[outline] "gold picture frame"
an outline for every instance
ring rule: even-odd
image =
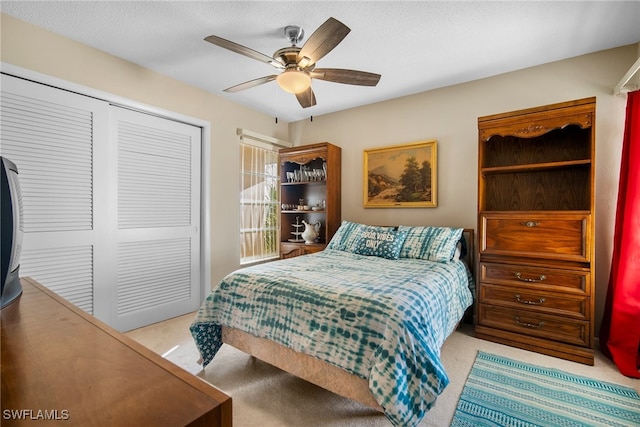
[[[437,140],[429,140],[405,144],[364,150],[364,162],[363,195],[365,208],[414,207],[437,207]]]

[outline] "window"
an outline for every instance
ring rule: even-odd
[[[240,232],[241,244],[240,263],[244,264],[271,259],[279,257],[279,232],[280,222],[278,213],[279,193],[279,176],[278,153],[279,146],[265,141],[265,137],[259,138],[249,137],[245,131],[241,133],[240,156],[241,163],[240,174],[241,183],[240,206]]]

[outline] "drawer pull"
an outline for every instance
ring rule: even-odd
[[[546,280],[546,276],[544,275],[540,275],[539,278],[526,278],[522,277],[520,272],[516,272],[515,275],[516,278],[521,281],[526,282],[540,282]]]
[[[526,322],[522,322],[519,317],[514,317],[515,320],[517,324],[525,327],[532,328],[540,328],[544,326],[544,322],[542,321],[536,324]]]
[[[528,221],[524,222],[525,221],[521,222],[521,225],[531,228],[535,227],[539,225],[539,223],[534,221]]]
[[[517,301],[518,302],[523,304],[534,305],[540,305],[544,303],[545,302],[545,298],[541,298],[537,301],[529,300],[523,300],[519,294],[516,294],[515,297]]]

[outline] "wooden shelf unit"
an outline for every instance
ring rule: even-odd
[[[282,149],[279,151],[281,180],[280,193],[281,206],[292,206],[293,209],[280,209],[281,226],[280,239],[280,248],[281,257],[288,257],[307,254],[323,250],[341,224],[341,148],[327,142]],[[310,223],[321,222],[320,234],[315,244],[306,244],[302,242],[293,242],[289,240],[296,237],[292,234],[297,219],[301,225],[303,220]],[[321,179],[290,182],[287,177],[287,172],[293,172],[302,168],[326,170],[326,175]],[[297,210],[301,198],[310,210]],[[314,207],[320,207],[319,211],[310,209]],[[300,227],[299,231],[304,231],[304,227]]]
[[[475,319],[476,335],[481,338],[587,364],[593,364],[594,335],[594,241],[595,97],[479,118],[478,219],[479,241],[479,273]]]

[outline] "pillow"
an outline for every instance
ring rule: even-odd
[[[344,220],[343,220],[340,226],[328,244],[327,249],[341,250],[344,251],[353,252],[360,239],[360,232],[362,228],[366,227],[365,225]]]
[[[358,243],[353,252],[361,255],[382,257],[388,259],[395,260],[399,258],[400,251],[407,235],[407,230],[403,231],[390,227],[364,226],[358,233],[360,237]]]
[[[458,243],[462,236],[463,228],[437,227],[429,227],[431,226],[418,227],[400,226],[398,230],[407,230],[407,236],[401,249],[400,254],[400,258],[410,258],[423,259],[432,261],[445,262],[450,261],[453,257]]]

